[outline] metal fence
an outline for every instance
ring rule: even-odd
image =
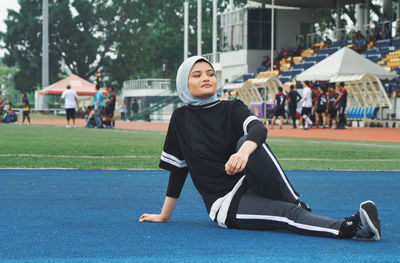
[[[123,83],[123,86],[122,91],[134,90],[141,89],[162,89],[169,90],[170,86],[170,80],[168,79],[140,79],[136,80],[128,80]]]

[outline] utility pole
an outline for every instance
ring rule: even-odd
[[[48,45],[49,39],[48,32],[48,0],[43,0],[43,11],[42,32],[42,89],[48,86],[49,86],[49,54]]]
[[[184,59],[185,61],[188,57],[188,35],[189,17],[189,5],[188,1],[185,1],[184,4]]]
[[[212,37],[212,50],[213,56],[212,63],[217,63],[217,0],[213,0],[213,18]]]
[[[198,0],[198,4],[197,24],[197,55],[200,56],[202,55],[202,0]]]

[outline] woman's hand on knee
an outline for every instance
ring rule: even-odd
[[[254,141],[246,140],[235,154],[231,155],[228,161],[225,165],[225,170],[227,174],[232,175],[236,174],[243,171],[245,168],[247,164],[249,156],[257,149],[257,145]]]
[[[247,164],[248,159],[249,155],[246,153],[240,152],[240,151],[236,153],[232,155],[231,155],[228,161],[225,165],[225,170],[227,174],[232,175],[239,173],[243,171]]]

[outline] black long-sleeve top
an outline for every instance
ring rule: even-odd
[[[175,110],[171,118],[159,166],[163,169],[170,170],[170,175],[167,196],[178,198],[189,171],[194,184],[203,199],[208,213],[215,201],[230,192],[244,174],[228,175],[225,171],[225,164],[231,155],[236,152],[236,143],[243,135],[247,135],[247,140],[251,140],[259,146],[265,141],[267,134],[267,129],[250,111],[239,99],[232,101],[219,101],[200,106],[184,106]]]

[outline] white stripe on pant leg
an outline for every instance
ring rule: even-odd
[[[311,231],[315,231],[322,232],[330,233],[335,235],[339,235],[339,230],[310,225],[303,224],[294,222],[294,221],[284,217],[272,216],[264,215],[260,215],[240,214],[236,214],[236,219],[262,220],[266,220],[279,222],[286,223],[291,226],[293,226],[299,229]]]
[[[263,147],[266,151],[270,157],[273,161],[280,174],[286,185],[292,194],[295,198],[297,200],[299,198],[295,193],[289,182],[288,182],[286,177],[283,171],[278,162],[274,156],[265,144],[263,144]]]

